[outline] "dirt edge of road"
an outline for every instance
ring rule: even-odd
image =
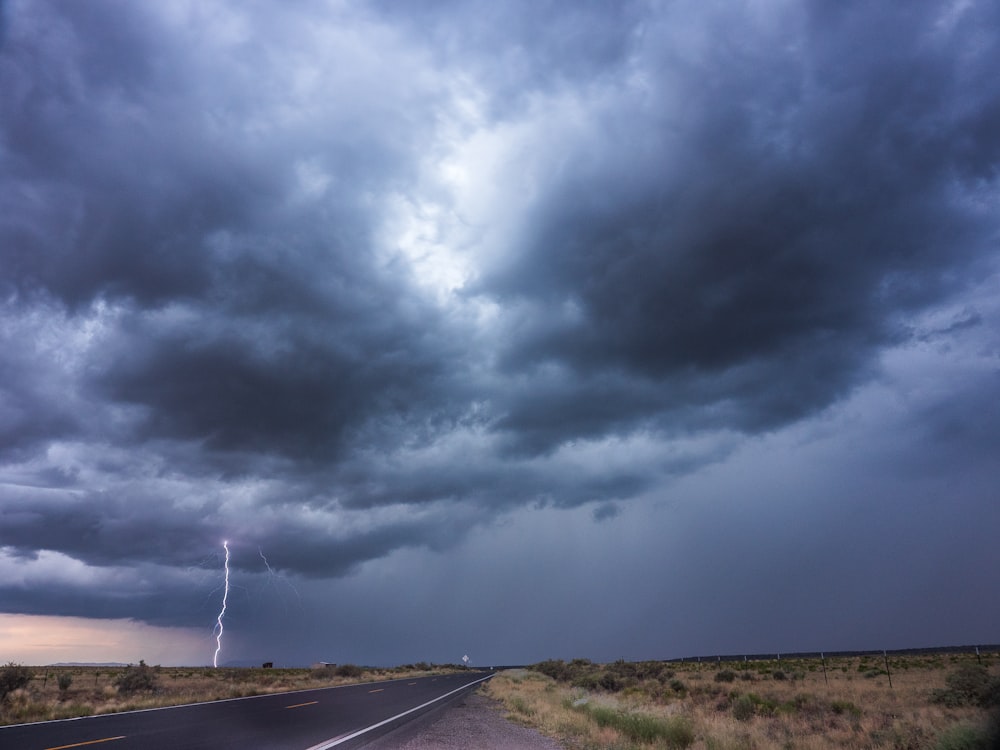
[[[498,702],[491,699],[477,690],[450,703],[441,709],[406,725],[364,746],[364,750],[467,750],[472,747],[481,750],[564,750],[564,746],[532,729],[514,723],[505,718],[504,711]]]

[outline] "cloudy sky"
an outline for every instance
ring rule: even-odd
[[[232,569],[221,661],[396,663],[420,660],[518,663],[551,657],[662,658],[702,654],[998,643],[1000,543],[1000,4],[987,0],[919,2],[607,2],[113,1],[8,0],[0,4],[0,660],[212,663],[227,541]]]

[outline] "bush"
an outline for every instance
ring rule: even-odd
[[[862,715],[861,709],[852,702],[848,701],[834,700],[831,704],[831,708],[834,713],[838,715],[848,715],[857,720]]]
[[[715,676],[715,682],[732,682],[736,679],[736,674],[730,670],[725,670],[718,672]]]
[[[550,659],[536,664],[531,667],[534,671],[539,672],[555,680],[566,682],[571,681],[572,677],[572,671],[566,663],[561,660],[552,660]]]
[[[739,697],[733,704],[732,709],[734,717],[740,721],[748,721],[756,714],[756,703],[748,696],[744,695]]]
[[[32,677],[32,673],[28,667],[10,662],[0,670],[0,703],[7,699],[8,694],[23,687],[27,686]]]
[[[600,676],[597,674],[592,672],[581,675],[573,681],[572,685],[587,690],[597,690],[600,686]]]
[[[72,675],[67,672],[61,672],[58,677],[58,687],[60,692],[64,693],[72,686]]]
[[[666,743],[669,748],[685,748],[693,744],[695,737],[693,729],[689,720],[682,716],[675,716],[666,720],[666,727],[663,736]]]
[[[938,738],[933,750],[991,750],[995,748],[1000,737],[995,729],[991,730],[984,727],[968,724],[960,724],[943,731]]]
[[[616,692],[622,690],[622,681],[611,672],[605,672],[599,679],[598,683],[601,688],[610,692]]]
[[[345,664],[337,667],[334,673],[338,676],[348,678],[358,678],[362,676],[363,672],[362,668],[352,664]]]
[[[662,739],[668,748],[686,748],[694,742],[694,732],[689,721],[684,717],[680,716],[664,719],[643,714],[628,713],[601,706],[595,706],[584,709],[600,727],[610,727],[620,732],[632,741],[650,744]]]
[[[785,680],[786,676],[785,672],[781,670],[775,670],[772,674],[773,680]]]
[[[139,691],[151,692],[157,689],[156,675],[153,669],[140,660],[139,666],[129,665],[116,679],[114,683],[120,694],[129,695]]]
[[[946,678],[946,688],[934,691],[931,698],[935,702],[949,707],[968,706],[978,706],[986,708],[993,706],[1000,705],[1000,678],[990,676],[988,671],[984,666],[972,665],[958,669]]]

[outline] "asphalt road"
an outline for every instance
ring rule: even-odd
[[[341,750],[359,745],[398,724],[446,702],[490,677],[491,673],[476,672],[325,688],[198,704],[7,727],[0,727],[0,750],[67,750],[78,747],[87,750],[267,750]]]

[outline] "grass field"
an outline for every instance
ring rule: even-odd
[[[619,750],[630,748],[690,748],[707,750],[889,748],[904,750],[993,750],[1000,742],[991,714],[1000,708],[1000,659],[997,654],[984,655],[981,665],[976,655],[938,654],[930,656],[888,657],[889,672],[882,657],[827,658],[825,672],[820,659],[710,663],[620,662],[601,666],[584,660],[543,662],[529,670],[506,671],[491,681],[484,690],[504,703],[512,719],[537,728],[572,748]]]
[[[462,667],[419,664],[386,669],[365,668],[348,665],[310,669],[210,668],[194,668],[147,666],[143,664],[126,668],[104,667],[0,667],[0,693],[4,692],[5,670],[15,669],[29,678],[26,684],[9,691],[0,701],[0,724],[13,724],[240,697],[262,694],[459,671]]]

